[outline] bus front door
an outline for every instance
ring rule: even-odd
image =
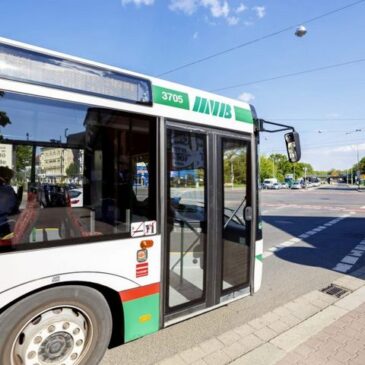
[[[246,222],[244,215],[246,207],[250,205],[250,198],[248,162],[250,140],[209,129],[195,129],[175,123],[168,123],[165,135],[165,196],[166,194],[164,244],[166,256],[165,261],[165,272],[164,303],[165,323],[186,315],[212,307],[239,295],[249,293],[250,253],[250,222]]]

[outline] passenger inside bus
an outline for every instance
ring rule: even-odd
[[[42,247],[46,244],[57,245],[86,242],[102,239],[126,238],[131,236],[131,227],[134,222],[156,221],[156,118],[113,110],[4,92],[0,101],[1,110],[8,115],[9,122],[0,129],[0,165],[7,166],[14,171],[2,180],[3,200],[11,192],[15,202],[8,209],[5,203],[0,203],[3,212],[1,218],[0,244],[1,250]]]
[[[18,210],[18,202],[16,194],[10,184],[10,180],[11,180],[14,174],[13,170],[5,166],[0,166],[0,239],[5,239],[12,231],[10,224],[10,215],[15,214]]]

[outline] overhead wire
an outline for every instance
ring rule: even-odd
[[[361,58],[361,59],[352,60],[336,64],[328,65],[314,68],[296,72],[285,74],[280,75],[254,81],[237,84],[211,90],[209,91],[214,92],[227,90],[244,86],[252,85],[265,82],[281,79],[295,76],[305,74],[316,72],[324,70],[336,68],[341,67],[352,64],[360,63],[361,62],[365,62],[365,58]]]
[[[156,76],[160,77],[177,71],[206,61],[223,55],[244,47],[254,44],[259,42],[276,36],[280,34],[288,31],[300,25],[304,24],[308,24],[316,21],[323,18],[334,14],[349,8],[360,4],[365,2],[365,0],[359,0],[346,5],[339,8],[334,9],[327,12],[314,17],[308,19],[296,24],[291,25],[279,30],[265,35],[254,39],[249,41],[244,42],[237,45],[201,58],[187,63],[166,71]]]

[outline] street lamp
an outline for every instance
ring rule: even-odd
[[[234,173],[233,164],[234,156],[232,155],[230,159],[231,169],[231,186],[233,190],[234,184]]]
[[[357,182],[359,188],[360,186],[360,173],[359,156],[359,146],[357,142],[356,146],[357,150],[357,172],[356,170]],[[355,130],[347,132],[346,131],[346,135],[348,135],[359,132],[362,132],[362,129],[355,129]],[[353,184],[353,174],[351,174],[351,179]],[[352,172],[352,169],[351,170]]]
[[[304,183],[305,189],[307,187],[306,178],[307,167],[304,167]]]

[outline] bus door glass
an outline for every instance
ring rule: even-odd
[[[179,307],[196,302],[203,302],[205,298],[205,264],[207,211],[206,202],[206,138],[204,134],[168,129],[167,134],[167,180],[168,188],[167,221],[169,251],[167,280],[169,284],[167,296],[168,300],[167,305],[169,309]]]
[[[244,140],[229,138],[222,138],[222,175],[221,180],[223,193],[222,196],[223,205],[222,214],[222,244],[223,248],[222,283],[222,292],[224,293],[241,286],[247,285],[249,281],[249,266],[250,248],[248,230],[244,215],[245,208],[248,206],[247,187],[247,152],[248,144]]]
[[[235,296],[248,293],[250,267],[250,221],[246,222],[251,190],[249,186],[248,157],[250,142],[246,139],[235,138],[233,134],[209,129],[194,130],[187,126],[169,123],[166,134],[166,174],[165,179],[167,187],[165,243],[167,258],[165,264],[165,320],[169,320],[217,305]]]

